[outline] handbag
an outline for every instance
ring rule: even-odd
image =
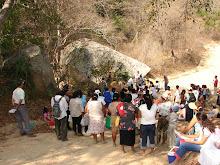
[[[109,115],[106,119],[106,128],[111,128],[111,117]]]
[[[115,127],[118,127],[119,126],[120,116],[117,116],[116,120],[115,121]]]
[[[88,126],[89,124],[89,118],[88,114],[85,114],[80,123],[82,126]]]

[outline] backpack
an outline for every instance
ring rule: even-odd
[[[52,108],[52,115],[57,118],[60,117],[61,113],[60,106],[59,108],[59,103],[62,98],[62,97],[57,101],[55,101],[55,97],[52,99],[54,100],[54,104]]]
[[[193,93],[189,93],[189,98],[188,102],[190,103],[191,102],[196,102],[196,99],[194,94]]]

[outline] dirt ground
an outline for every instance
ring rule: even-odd
[[[45,165],[50,164],[66,164],[64,165],[73,164],[112,164],[130,164],[134,165],[149,164],[154,164],[163,165],[168,164],[167,154],[169,150],[167,145],[158,145],[153,153],[148,153],[150,152],[148,149],[146,155],[142,158],[138,134],[136,137],[136,142],[135,147],[136,153],[132,153],[129,146],[125,148],[127,152],[126,154],[122,154],[120,145],[119,144],[119,134],[117,137],[117,145],[115,148],[112,144],[111,133],[111,129],[105,129],[105,136],[107,143],[103,145],[100,141],[98,144],[94,144],[93,137],[91,136],[86,136],[80,137],[74,135],[73,131],[68,131],[68,141],[64,142],[57,140],[55,133],[36,133],[37,137],[32,138],[24,136],[20,137],[17,129],[15,133],[0,139],[0,164],[4,165],[6,164],[15,165],[26,164],[30,165],[39,164]],[[199,154],[191,153],[185,157],[182,163],[193,164],[196,155],[197,158]],[[7,129],[16,129],[17,124],[10,124]],[[34,123],[42,123],[42,121],[31,121]],[[99,136],[99,141],[101,140]]]
[[[3,165],[9,164],[10,165],[21,165],[19,164],[30,165],[38,164],[45,165],[53,164],[57,165],[62,164],[66,165],[71,164],[101,164],[109,164],[113,165],[116,164],[149,165],[147,164],[163,165],[168,164],[168,159],[167,154],[169,150],[168,145],[158,145],[153,153],[149,153],[147,149],[147,154],[143,157],[141,153],[139,138],[137,134],[135,147],[136,153],[132,153],[129,147],[125,148],[127,152],[126,154],[122,154],[120,145],[119,144],[119,135],[117,135],[117,146],[113,148],[110,129],[105,129],[105,136],[107,143],[103,145],[100,141],[98,144],[94,144],[93,137],[89,136],[78,137],[73,134],[73,131],[68,131],[68,141],[62,142],[56,139],[56,136],[52,129],[43,120],[39,120],[39,116],[42,116],[42,107],[46,104],[49,108],[49,99],[45,103],[36,103],[34,106],[29,104],[28,108],[31,120],[31,123],[34,123],[34,131],[38,137],[31,138],[24,136],[19,136],[19,132],[17,126],[15,114],[7,114],[7,111],[2,113],[0,119],[0,164]],[[220,44],[213,43],[207,46],[207,50],[205,54],[210,59],[206,61],[197,68],[194,71],[186,73],[170,78],[170,85],[174,87],[177,83],[182,87],[189,87],[190,82],[194,82],[201,85],[200,82],[210,84],[215,74],[220,75],[217,71],[219,72],[219,65],[217,65],[220,54]],[[197,162],[199,154],[188,152],[179,163],[181,164],[198,164]],[[182,130],[187,123],[179,121],[178,126],[178,130]],[[2,105],[4,109],[10,109],[10,103]],[[207,75],[209,80],[204,79],[204,75]],[[40,106],[40,110],[34,112],[34,108],[38,110]],[[38,116],[38,118],[34,118],[33,116]],[[7,117],[7,121],[3,120]]]

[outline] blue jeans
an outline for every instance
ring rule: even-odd
[[[176,146],[180,146],[180,137],[176,137],[178,138],[176,139],[174,145]]]
[[[201,148],[201,146],[196,144],[188,143],[185,143],[181,144],[176,152],[176,154],[175,154],[178,159],[180,159],[186,152],[187,151],[200,152]]]
[[[155,128],[156,130],[155,124],[149,125],[142,125],[141,123],[140,131],[141,129],[142,143],[141,148],[142,150],[146,150],[147,148],[147,136],[149,136],[150,142],[150,147],[153,148],[155,147]]]

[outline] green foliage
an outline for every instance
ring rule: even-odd
[[[56,7],[54,1],[53,3],[39,0],[35,2],[31,0],[20,0],[20,2],[14,4],[13,8],[2,30],[2,35],[0,43],[1,52],[4,58],[10,57],[12,53],[20,48],[25,45],[30,43],[38,45],[42,48],[48,47],[47,42],[57,38],[57,34],[56,32],[57,28],[63,26],[61,19],[57,12]]]
[[[50,98],[54,96],[54,95],[53,91],[52,91],[48,89],[45,94],[46,97]]]
[[[29,59],[27,59],[22,56],[20,56],[14,61],[4,68],[0,70],[1,80],[1,86],[3,87],[0,93],[0,97],[2,97],[10,91],[14,90],[17,86],[18,79],[19,80],[24,80],[25,83],[24,84],[26,91],[27,89],[26,96],[26,100],[35,98],[39,95],[37,95],[37,90],[32,81],[31,82],[30,69],[31,65],[29,61]]]
[[[220,31],[220,22],[219,24],[220,18],[220,11],[200,11],[199,10],[198,15],[203,18],[204,22],[208,29],[209,28],[213,28],[219,31]]]
[[[15,75],[13,75],[17,78],[21,78],[22,77],[26,79],[26,82],[29,74],[30,74],[29,70],[31,66],[29,62],[29,59],[25,59],[24,57],[20,57],[16,60],[15,65],[16,69],[15,71]]]
[[[91,76],[96,78],[97,81],[101,81],[102,76],[103,77],[106,77],[109,72],[111,72],[112,69],[115,63],[115,60],[111,59],[110,59],[106,57],[107,58],[102,58],[99,63],[95,66],[94,66],[90,69],[91,73]]]
[[[13,64],[10,64],[10,68],[9,68],[5,71],[4,72],[4,77],[10,80],[10,85],[12,88],[16,86],[18,84],[16,84],[18,80],[25,80],[26,85],[29,81],[30,77],[30,71],[29,71],[31,66],[29,62],[29,59],[27,59],[22,56],[18,58],[17,57],[16,62],[15,60]]]
[[[129,78],[129,73],[126,71],[122,71],[121,70],[117,71],[114,75],[114,79],[117,79],[115,80],[120,81],[127,82]]]
[[[1,8],[4,4],[5,0],[0,0],[0,6]]]

